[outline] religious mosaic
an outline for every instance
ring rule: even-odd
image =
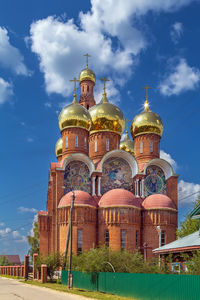
[[[149,166],[146,171],[147,178],[146,176],[145,181],[145,186],[144,184],[145,192],[145,196],[149,196],[149,195],[158,193],[162,194],[166,194],[166,181],[165,176],[163,171],[160,167],[156,166]]]
[[[68,164],[65,170],[64,178],[64,182],[65,190],[64,189],[65,194],[73,190],[81,190],[90,193],[91,191],[91,180],[89,174],[89,170],[86,164],[80,161],[72,161],[72,162]]]
[[[101,192],[103,194],[112,189],[121,188],[131,191],[133,191],[133,187],[132,174],[131,169],[129,165],[124,159],[114,157],[116,158],[111,158],[106,161],[103,165],[102,184]]]

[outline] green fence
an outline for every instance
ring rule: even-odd
[[[189,275],[145,274],[119,273],[84,273],[73,271],[73,286],[78,288],[82,288],[93,291],[98,291],[128,297],[132,297],[136,299],[153,300],[200,300],[200,276],[194,275]],[[62,271],[62,284],[67,284],[68,275],[67,271]]]

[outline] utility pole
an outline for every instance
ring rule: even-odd
[[[72,223],[73,211],[75,198],[75,194],[73,190],[72,195],[72,199],[70,211],[70,220],[69,224],[70,232],[70,246],[69,261],[68,278],[68,288],[71,289],[72,289],[72,282],[73,280],[71,272],[72,258],[72,240],[73,230]]]

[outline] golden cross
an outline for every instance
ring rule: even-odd
[[[125,120],[126,125],[126,129],[128,132],[128,122],[131,122],[131,119],[130,121],[127,117]]]
[[[104,93],[106,93],[106,82],[111,81],[109,80],[105,77],[99,80],[105,81],[104,82]]]
[[[149,85],[144,85],[146,86],[142,88],[145,89],[146,89],[146,99],[148,102],[148,89],[152,89],[152,87],[147,86]]]
[[[86,66],[88,69],[88,58],[91,57],[87,52],[84,56],[86,56]]]
[[[75,76],[73,80],[70,80],[70,82],[74,82],[74,95],[76,95],[76,92],[77,88],[76,83],[80,81],[78,80]]]

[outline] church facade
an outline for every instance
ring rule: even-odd
[[[150,110],[147,94],[143,112],[134,117],[130,128],[132,139],[128,136],[128,130],[126,130],[125,138],[121,141],[121,137],[125,126],[125,119],[123,113],[119,108],[108,101],[104,83],[104,90],[101,102],[96,104],[94,97],[94,91],[96,79],[94,72],[88,68],[88,63],[86,68],[81,71],[79,80],[80,84],[80,98],[78,102],[75,89],[73,104],[64,107],[59,116],[59,125],[61,133],[61,137],[56,144],[57,162],[52,162],[49,171],[47,210],[38,212],[40,247],[40,253],[47,255],[53,252],[64,252],[67,235],[70,209],[73,191],[75,195],[73,218],[73,252],[77,254],[98,246],[104,246],[114,250],[126,250],[132,252],[139,250],[146,253],[147,258],[151,258],[153,249],[175,240],[176,236],[178,203],[177,182],[178,177],[174,172],[172,166],[165,160],[160,158],[160,142],[163,131],[163,124],[160,116]]]

